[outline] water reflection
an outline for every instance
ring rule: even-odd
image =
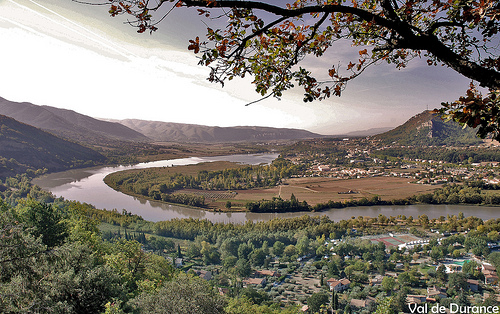
[[[92,204],[98,208],[111,210],[116,209],[120,211],[124,209],[131,213],[141,215],[144,219],[152,221],[170,220],[176,218],[192,218],[207,219],[213,222],[236,223],[244,223],[248,221],[257,221],[270,220],[277,217],[284,218],[298,217],[307,214],[313,216],[320,216],[325,215],[335,221],[361,216],[368,217],[376,217],[381,214],[387,217],[401,215],[417,217],[425,213],[430,219],[450,215],[456,215],[461,211],[466,216],[475,216],[484,220],[500,217],[500,207],[469,206],[455,205],[429,205],[353,207],[341,209],[333,209],[316,213],[299,212],[295,213],[253,213],[243,212],[229,213],[211,212],[136,198],[116,191],[107,186],[103,181],[104,177],[110,173],[123,170],[153,167],[167,167],[213,161],[231,161],[255,165],[264,163],[269,165],[279,154],[249,154],[247,155],[237,155],[210,157],[196,157],[159,161],[128,166],[98,167],[54,173],[32,180],[40,187],[66,199]]]

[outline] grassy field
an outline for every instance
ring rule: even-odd
[[[377,195],[383,200],[388,200],[406,198],[416,194],[431,192],[440,186],[435,186],[410,183],[408,178],[390,177],[373,177],[354,179],[338,179],[313,177],[307,178],[294,178],[286,180],[285,184],[278,188],[278,192],[281,197],[285,199],[289,199],[292,193],[300,200],[305,200],[312,205],[319,203],[323,203],[329,200],[340,201],[353,199],[368,198]],[[347,193],[350,191],[354,192],[347,194],[338,194],[341,193]]]
[[[258,189],[235,191],[238,193],[232,197],[227,199],[221,198],[212,201],[211,205],[215,207],[222,206],[228,200],[237,207],[242,206],[248,201],[256,201],[264,199],[270,199],[273,197],[280,197],[284,199],[289,199],[292,193],[300,201],[306,201],[311,205],[328,202],[329,200],[338,201],[355,199],[368,198],[378,195],[383,200],[388,200],[405,198],[417,194],[431,192],[440,186],[425,185],[409,183],[408,179],[393,177],[380,177],[340,180],[338,179],[310,177],[309,178],[291,179],[286,180],[283,185],[266,189]],[[354,191],[350,194],[341,194],[349,191]]]

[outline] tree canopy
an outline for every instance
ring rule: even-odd
[[[482,138],[491,133],[500,140],[500,115],[498,95],[500,88],[500,58],[498,54],[498,33],[500,25],[500,4],[494,0],[300,0],[279,4],[256,1],[227,0],[223,1],[207,0],[111,0],[109,13],[113,16],[129,13],[136,19],[128,22],[141,32],[156,32],[158,24],[167,14],[163,6],[182,7],[196,7],[199,14],[211,19],[224,19],[224,26],[217,28],[208,25],[206,39],[195,38],[189,41],[188,49],[200,55],[200,64],[210,67],[209,81],[223,84],[227,80],[252,74],[256,90],[264,97],[281,97],[283,92],[298,85],[304,89],[304,101],[320,100],[335,95],[340,96],[347,83],[361,74],[369,66],[384,62],[403,68],[414,58],[425,58],[430,66],[443,64],[473,81],[465,96],[452,103],[444,103],[439,112],[443,115],[473,127],[479,127],[478,133]],[[326,54],[329,48],[335,49],[335,44],[341,40],[347,40],[361,48],[348,64],[343,64]],[[329,65],[320,74],[301,66],[306,56],[324,57]],[[476,83],[490,91],[484,98],[476,87]]]

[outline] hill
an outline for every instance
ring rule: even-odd
[[[390,131],[374,136],[375,139],[379,139],[387,143],[397,142],[402,145],[422,145],[426,146],[435,145],[463,146],[470,145],[476,145],[482,143],[482,140],[477,137],[475,131],[468,127],[464,129],[457,123],[453,121],[445,122],[438,116],[427,110],[411,118],[405,123]]]
[[[48,106],[39,106],[25,102],[21,103],[9,101],[0,97],[0,114],[11,117],[20,122],[28,124],[49,132],[64,138],[92,144],[99,144],[117,141],[150,141],[146,136],[127,127],[122,124],[99,120],[76,112],[71,110],[61,109]]]
[[[118,122],[156,141],[165,142],[171,141],[211,143],[216,142],[266,141],[275,140],[290,140],[322,137],[322,135],[317,134],[304,130],[296,129],[248,126],[226,127],[206,126],[200,125],[139,120],[133,119],[128,119],[124,120],[119,120]]]
[[[106,158],[93,150],[80,145],[60,138],[29,125],[19,122],[14,119],[0,114],[0,177],[11,176],[29,169],[34,170],[46,168],[50,171],[55,171],[64,170],[72,167],[92,165],[97,162],[103,162]]]

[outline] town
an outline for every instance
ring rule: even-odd
[[[360,217],[347,225],[353,228],[340,239],[300,237],[296,244],[285,245],[277,240],[271,247],[267,242],[261,245],[242,243],[238,245],[236,255],[228,255],[225,241],[218,251],[221,259],[220,263],[200,265],[209,260],[200,248],[197,255],[192,255],[193,248],[189,247],[185,257],[175,259],[176,266],[182,268],[188,263],[192,266],[189,271],[216,285],[221,294],[232,294],[236,289],[258,304],[265,304],[270,301],[281,304],[292,305],[300,304],[300,310],[309,313],[334,311],[338,313],[373,313],[384,300],[389,300],[399,312],[410,313],[411,306],[425,304],[439,304],[449,309],[450,304],[491,306],[499,304],[498,276],[496,271],[500,261],[499,231],[484,231],[498,228],[498,221],[493,220],[476,226],[475,230],[446,231],[447,221],[428,224],[423,218],[413,221],[398,219],[394,224],[388,223],[385,230],[395,229],[399,232],[363,236],[357,227],[365,221]],[[465,224],[476,225],[474,218],[452,217]],[[383,223],[373,223],[383,228]],[[209,244],[201,242],[202,248]],[[422,225],[429,227],[423,231]]]
[[[307,143],[315,147],[328,146],[330,150],[337,148],[336,157],[332,158],[331,152],[305,151],[293,153],[289,152],[287,156],[297,164],[307,163],[309,169],[301,176],[324,177],[343,179],[347,179],[386,176],[407,178],[419,184],[443,184],[449,182],[462,182],[466,180],[482,180],[488,184],[496,184],[500,183],[498,168],[499,161],[485,161],[475,162],[474,158],[481,160],[487,160],[490,156],[483,159],[478,156],[480,152],[484,153],[485,147],[450,148],[436,147],[417,148],[413,146],[395,145],[384,145],[379,141],[370,138],[364,139],[346,139],[325,142],[317,140]],[[435,159],[416,158],[415,155],[431,156]],[[493,150],[500,146],[493,144],[489,146]],[[401,157],[401,151],[406,153]]]

